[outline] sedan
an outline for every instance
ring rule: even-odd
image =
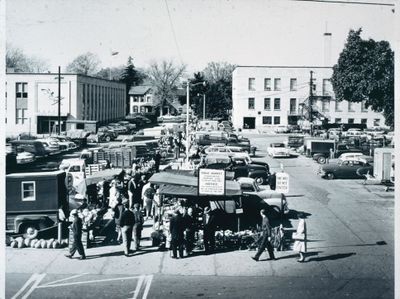
[[[244,151],[244,149],[240,147],[230,146],[211,146],[205,149],[205,153],[209,155],[224,155],[237,158],[241,158],[250,159],[250,157],[248,153]]]
[[[25,164],[30,163],[35,161],[35,155],[31,153],[24,151],[18,153],[16,158],[17,164]]]
[[[119,125],[121,124],[113,123],[109,123],[107,127],[114,130],[115,131],[120,134],[124,134],[128,133],[128,129],[126,127]]]
[[[290,150],[291,152],[290,148],[286,147],[287,146],[283,143],[272,143],[267,149],[267,151],[268,155],[274,158],[279,157],[290,157],[291,155]]]
[[[319,169],[319,174],[322,178],[333,179],[361,179],[365,178],[366,174],[373,174],[373,167],[371,164],[360,161],[340,161],[339,159],[337,163],[330,163],[323,166]]]

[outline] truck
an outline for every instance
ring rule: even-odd
[[[69,211],[69,206],[67,198],[66,173],[62,171],[57,171],[53,172],[19,173],[6,175],[6,233],[23,234],[25,238],[35,239],[40,231],[55,226],[60,222],[61,214],[68,215]]]
[[[310,156],[319,163],[321,164],[325,163],[327,158],[329,158],[331,153],[335,150],[335,141],[331,140],[316,140],[310,139],[312,140],[306,140],[306,152],[308,156]]]

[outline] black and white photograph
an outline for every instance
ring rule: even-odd
[[[399,242],[395,209],[395,143],[400,124],[395,122],[400,110],[396,87],[400,82],[395,73],[395,51],[400,45],[397,0],[0,0],[3,59],[1,132],[1,232],[2,250],[0,298],[14,299],[113,298],[151,299],[156,298],[307,298],[400,298],[395,263]]]

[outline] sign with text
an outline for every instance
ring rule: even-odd
[[[289,193],[289,176],[288,174],[284,172],[279,172],[281,173],[276,173],[276,190],[277,192],[285,194]]]
[[[199,168],[199,172],[198,195],[225,195],[225,170],[211,169],[207,169]]]

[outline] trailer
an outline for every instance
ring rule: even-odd
[[[394,182],[394,148],[376,148],[374,152],[374,175],[375,179],[382,181],[390,182]]]

